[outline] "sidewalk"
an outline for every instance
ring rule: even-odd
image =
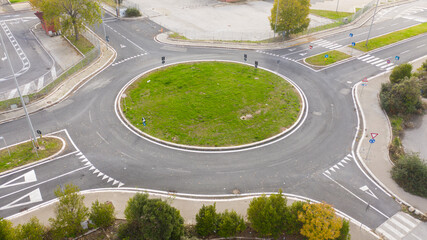
[[[26,11],[31,10],[31,5],[28,3],[30,2],[25,2],[21,3],[9,4],[0,5],[0,14],[5,13],[9,13],[19,11]]]
[[[157,192],[149,192],[150,198],[161,198],[179,210],[181,215],[184,219],[185,224],[196,224],[195,217],[199,210],[204,205],[211,205],[216,203],[216,208],[218,212],[222,212],[227,209],[235,211],[246,219],[246,212],[250,202],[255,196],[232,196],[221,198],[211,198],[207,196],[203,198],[192,196],[185,197],[165,194]],[[85,197],[84,201],[86,206],[90,208],[92,203],[96,200],[100,202],[104,202],[108,201],[112,202],[115,208],[116,218],[121,219],[125,219],[124,212],[128,199],[134,196],[138,192],[146,192],[141,189],[122,189],[116,189],[102,190],[104,189],[84,191],[82,193]],[[37,217],[41,223],[47,226],[49,224],[48,219],[54,216],[54,201],[51,201],[35,209],[31,209],[8,218],[15,225],[26,223],[32,217]],[[375,234],[372,234],[368,228],[355,221],[350,223],[350,232],[352,240],[373,240],[378,239]],[[287,196],[287,204],[290,205],[295,201],[303,200]]]
[[[393,195],[397,197],[399,201],[403,202],[421,211],[422,213],[427,214],[427,199],[413,195],[404,191],[403,189],[399,187],[391,177],[392,162],[389,157],[388,147],[391,140],[391,127],[387,116],[379,104],[379,93],[381,88],[381,84],[389,81],[390,72],[369,80],[368,86],[364,87],[359,85],[357,88],[357,92],[361,109],[365,118],[365,122],[364,126],[365,130],[365,135],[360,138],[361,143],[359,154],[360,158],[372,177],[373,177]],[[427,58],[426,56],[413,62],[412,61],[413,69],[418,69]],[[369,140],[371,137],[370,133],[378,133],[379,135],[375,138],[376,142],[370,145]]]

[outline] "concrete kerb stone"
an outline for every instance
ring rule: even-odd
[[[145,193],[149,194],[150,198],[160,198],[166,201],[179,210],[184,219],[186,224],[195,224],[195,216],[202,204],[210,205],[216,202],[218,211],[222,211],[226,209],[234,209],[239,214],[245,216],[247,207],[252,199],[264,195],[268,196],[272,194],[277,194],[276,192],[256,193],[252,193],[236,195],[232,194],[216,195],[186,194],[175,193],[139,188],[105,188],[86,190],[80,192],[85,198],[85,205],[90,207],[90,203],[96,200],[103,201],[111,201],[115,207],[118,219],[125,219],[124,212],[128,199],[137,193]],[[32,216],[37,216],[42,224],[48,224],[49,217],[54,217],[54,213],[53,208],[58,199],[51,200],[6,218],[11,221],[16,225],[26,223]],[[374,233],[371,229],[338,209],[335,209],[336,215],[351,222],[356,227],[366,232],[375,239],[379,239],[379,236]],[[288,200],[288,204],[296,201],[300,201],[312,203],[319,203],[319,201],[301,196],[292,194],[282,193]]]
[[[56,157],[63,152],[67,144],[63,138],[48,134],[44,136],[58,139],[62,142],[62,146],[60,150],[54,154],[50,156],[40,160],[23,165],[6,171],[0,173],[0,177],[8,174],[14,171],[17,171],[22,169],[27,168],[36,164],[47,161]],[[10,145],[8,147],[12,147],[17,145],[31,141],[31,140],[27,141],[24,141]],[[1,151],[7,148],[7,147],[2,147],[4,148],[0,148],[0,152]]]
[[[167,37],[167,33],[161,33],[155,36],[155,40],[161,43],[170,45],[187,46],[210,47],[222,48],[237,49],[259,50],[264,49],[280,49],[286,47],[290,47],[310,42],[312,41],[309,39],[315,39],[330,35],[336,33],[344,32],[352,29],[361,27],[368,21],[373,17],[374,8],[371,9],[362,14],[359,18],[352,22],[343,26],[339,26],[335,28],[328,29],[313,33],[301,36],[294,39],[278,43],[253,43],[255,44],[241,43],[230,42],[212,41],[182,40],[170,39]],[[387,3],[378,7],[377,12],[381,10],[400,5],[416,1],[417,0],[402,0],[395,2],[391,3]],[[298,43],[291,43],[296,42]]]
[[[409,207],[413,207],[411,204],[404,200],[392,191],[380,180],[375,176],[366,164],[362,157],[360,155],[360,149],[363,141],[359,141],[356,148],[356,153],[357,159],[362,165],[364,170],[368,172],[368,173],[375,181],[374,183],[381,188],[390,196],[393,196],[399,204],[403,204]],[[361,106],[357,92],[358,92],[358,88],[361,83],[361,81],[353,87],[353,91],[355,106],[357,111],[360,115],[361,120],[362,119],[361,123],[362,127],[359,126],[359,131],[363,131],[362,132],[361,136],[364,136],[366,131],[366,122],[365,117],[362,106]],[[390,70],[369,78],[368,80],[374,79],[383,75],[389,74],[392,71]],[[391,133],[391,127],[389,119],[386,113],[383,111],[388,120],[388,124],[387,128]],[[427,215],[418,209],[414,207],[414,208],[417,212],[427,217]],[[409,62],[413,63],[422,59],[427,56],[424,56]],[[388,146],[391,141],[391,136],[387,144]],[[388,161],[392,162],[391,161],[388,156]]]
[[[121,106],[120,101],[125,90],[142,76],[146,74],[165,67],[186,63],[201,62],[207,62],[211,61],[235,63],[250,66],[252,65],[235,61],[223,60],[203,60],[199,61],[186,61],[169,64],[151,69],[136,76],[123,87],[118,94],[115,101],[115,112],[121,122],[130,130],[137,135],[147,140],[151,140],[153,142],[179,150],[183,150],[207,152],[216,152],[239,151],[251,149],[255,147],[261,147],[281,140],[289,136],[301,126],[307,117],[308,109],[308,101],[302,89],[294,82],[290,79],[278,73],[268,69],[260,67],[259,68],[275,74],[289,82],[298,92],[301,99],[301,103],[302,105],[300,113],[295,123],[290,127],[284,131],[274,136],[264,140],[252,143],[237,146],[225,147],[202,147],[178,144],[162,140],[143,132],[131,124],[124,115]]]

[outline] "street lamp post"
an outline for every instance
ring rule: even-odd
[[[277,23],[279,11],[279,4],[280,0],[277,0],[276,11],[275,27],[274,32],[274,36],[275,38],[277,27]]]
[[[337,0],[337,1],[336,14],[338,12],[339,0]]]
[[[33,138],[32,141],[32,143],[38,157],[38,153],[37,150],[38,146],[37,139],[35,134],[34,129],[29,116],[28,113],[26,106],[19,88],[19,85],[14,72],[13,67],[7,52],[3,39],[1,32],[0,34],[0,39],[3,46],[4,52],[5,52],[5,56],[8,60],[9,66],[12,72],[13,77],[16,85],[17,91],[19,95],[24,111],[26,116],[27,122],[30,128],[31,133]]]
[[[9,155],[10,156],[11,156],[9,148],[4,137],[2,136],[0,136],[0,139],[2,139],[8,151]]]
[[[371,23],[369,30],[367,39],[365,45],[367,48],[368,44],[368,43],[372,27],[373,23],[374,23],[374,19],[376,14],[376,11],[378,6],[379,0],[377,0],[376,6],[374,12]]]

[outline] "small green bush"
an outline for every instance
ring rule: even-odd
[[[402,115],[408,115],[418,113],[422,108],[420,93],[420,88],[418,79],[414,78],[406,78],[399,83],[394,84],[388,83],[382,84],[380,95],[380,101],[383,108],[388,114],[392,116],[401,114]]]
[[[216,205],[215,203],[212,205],[207,206],[203,205],[200,209],[197,215],[196,216],[196,224],[195,228],[198,235],[204,237],[215,234],[216,233],[218,228],[219,216],[216,212]]]
[[[288,213],[286,217],[286,221],[285,232],[288,234],[298,234],[303,226],[303,223],[298,220],[298,216],[299,214],[304,212],[304,208],[303,208],[305,204],[309,204],[307,202],[297,201],[295,201],[289,208],[288,206],[289,210]]]
[[[89,219],[96,227],[105,228],[111,226],[114,222],[115,220],[114,207],[111,203],[105,202],[107,203],[100,203],[97,199],[92,205],[89,217]]]
[[[406,63],[398,66],[393,69],[391,74],[389,78],[390,78],[391,83],[395,84],[396,83],[400,83],[403,79],[412,77],[411,76],[412,69],[412,65],[408,63]]]
[[[349,240],[351,239],[351,235],[349,234],[350,230],[350,225],[349,221],[348,221],[344,219],[343,220],[343,224],[340,230],[340,236],[334,240]]]
[[[422,161],[418,155],[413,153],[403,155],[392,168],[392,177],[396,182],[400,186],[406,191],[413,194],[423,197],[427,197],[427,164]]]
[[[220,214],[219,222],[218,227],[218,235],[221,237],[229,237],[236,236],[236,234],[241,232],[245,230],[246,226],[243,217],[238,215],[234,210],[230,212],[226,209],[225,212]]]
[[[141,16],[141,14],[139,10],[139,9],[132,7],[128,8],[127,8],[125,12],[125,16],[128,17],[137,17]]]
[[[0,219],[0,239],[5,239],[12,240],[17,239],[16,237],[16,233],[12,223],[8,220],[1,218]]]
[[[17,230],[18,239],[33,240],[43,240],[45,236],[46,232],[46,228],[39,221],[36,217],[32,217],[29,222],[23,225],[18,225]]]

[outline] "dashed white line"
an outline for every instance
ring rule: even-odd
[[[418,46],[415,48],[420,48],[426,45],[424,44]]]
[[[410,52],[410,50],[406,50],[406,51],[400,53],[400,54],[404,54],[405,53]]]

